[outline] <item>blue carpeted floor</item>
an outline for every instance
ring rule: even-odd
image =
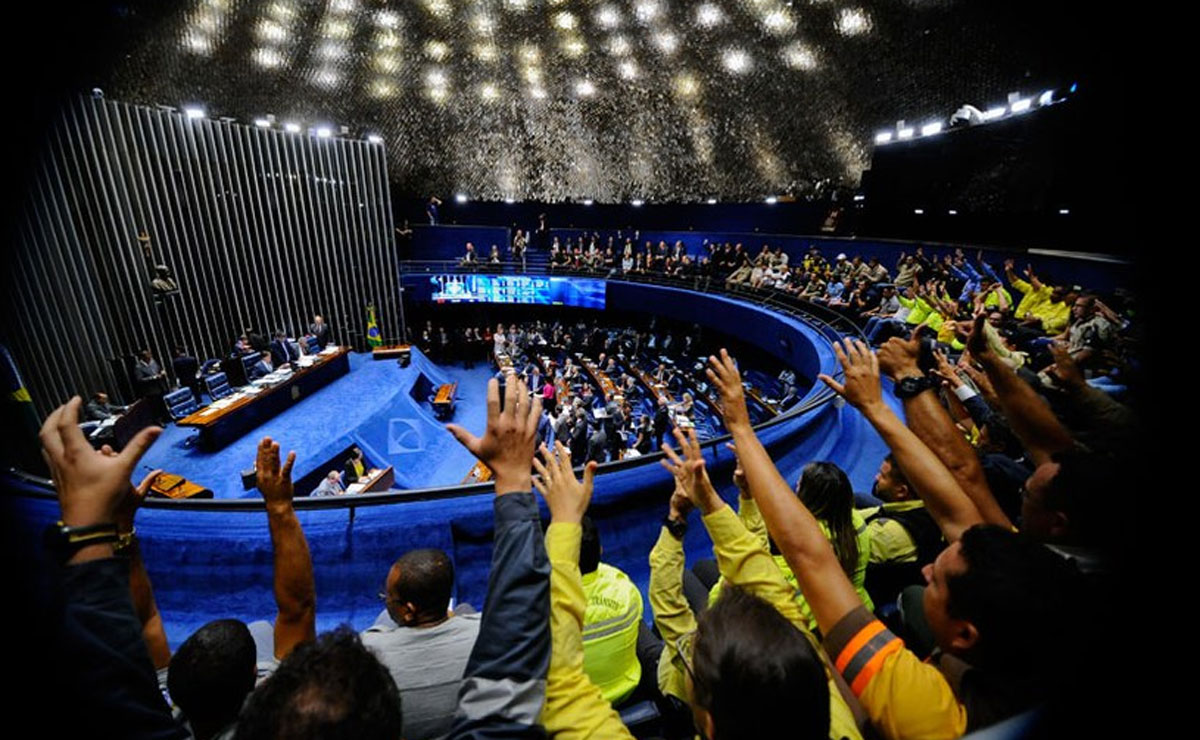
[[[240,439],[219,450],[208,452],[186,444],[195,431],[170,425],[142,461],[143,473],[159,467],[212,489],[216,498],[258,497],[257,492],[242,490],[241,471],[253,468],[257,443],[266,435],[280,443],[282,451],[295,451],[297,456],[293,477],[301,478],[351,445],[361,445],[372,465],[394,465],[399,489],[459,484],[475,461],[434,418],[428,404],[414,401],[408,392],[421,371],[436,382],[459,382],[454,422],[481,433],[486,417],[486,383],[491,371],[482,365],[468,371],[459,366],[436,367],[416,355],[410,368],[401,368],[395,362],[373,361],[369,354],[351,354],[351,372],[310,396],[295,406],[259,425]]]

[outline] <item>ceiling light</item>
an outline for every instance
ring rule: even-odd
[[[564,53],[568,56],[574,58],[583,54],[586,49],[584,42],[579,37],[572,37],[563,42],[562,47]]]
[[[706,203],[710,205],[715,204],[717,203],[717,199],[713,198],[708,198],[710,199],[707,199]]]
[[[628,40],[623,36],[614,36],[609,43],[609,51],[613,54],[619,56],[627,55],[631,50],[631,46]]]
[[[725,18],[721,8],[711,3],[704,3],[697,8],[696,15],[696,24],[703,28],[711,28],[723,22]]]
[[[893,137],[892,132],[881,132],[875,135],[875,142],[877,145],[881,144],[885,144],[891,141]]]
[[[787,11],[782,8],[778,8],[766,14],[762,19],[763,26],[771,33],[775,35],[781,35],[794,29],[795,25],[794,19]]]
[[[636,18],[643,23],[647,23],[653,20],[659,16],[661,12],[661,5],[655,0],[642,0],[635,5],[634,12]]]
[[[458,193],[455,197],[456,202],[461,204],[463,203],[467,203],[468,199],[467,195],[462,193]]]
[[[253,54],[254,61],[261,66],[269,68],[274,68],[283,64],[283,56],[273,48],[258,48]]]
[[[842,10],[839,15],[836,25],[837,30],[845,36],[857,36],[871,29],[871,20],[863,10],[858,8],[848,8]]]
[[[384,139],[380,136],[375,134],[372,134],[367,137],[368,142],[374,144],[379,144],[383,143]]]
[[[623,79],[630,80],[635,79],[638,75],[638,66],[632,61],[627,60],[622,62],[618,66],[618,73]]]
[[[676,76],[675,81],[675,89],[677,93],[683,97],[691,97],[695,95],[699,92],[699,84],[695,77],[689,73],[685,72]]]
[[[631,205],[634,207],[641,207],[644,203],[644,201],[640,199],[635,199],[631,201]]]
[[[930,136],[938,134],[942,131],[942,122],[935,122],[921,126],[921,136]]]
[[[736,74],[740,74],[749,70],[752,65],[751,59],[748,53],[740,49],[730,49],[725,51],[722,57],[722,62],[726,69],[731,72]]]
[[[996,108],[991,108],[982,113],[982,119],[986,121],[998,118],[1004,115],[1007,110],[1005,107],[994,107]]]
[[[444,72],[439,69],[431,69],[426,76],[426,80],[429,85],[435,87],[440,87],[445,86],[447,82],[447,78]]]
[[[898,139],[911,139],[915,132],[913,128],[907,127],[908,128],[903,128],[898,131]]]
[[[654,39],[655,43],[662,52],[669,55],[674,53],[677,49],[678,43],[677,37],[672,32],[663,32],[656,35]]]
[[[284,128],[289,133],[299,133],[301,130],[301,125],[294,123],[285,123]]]
[[[578,22],[575,16],[568,12],[559,12],[554,17],[554,25],[561,30],[574,30],[577,26]]]
[[[776,204],[777,200],[776,196],[769,196],[765,198],[765,203],[771,205]]]
[[[924,214],[924,210],[920,208],[916,208],[918,209],[914,209],[914,214],[917,215],[922,215]]]
[[[425,54],[436,61],[441,61],[449,55],[450,49],[448,45],[441,41],[433,40],[426,43],[425,48]]]
[[[197,119],[205,117],[205,112],[203,108],[197,107],[184,107],[184,111],[188,119]]]
[[[794,69],[811,70],[816,68],[817,64],[816,54],[800,42],[792,42],[783,48],[781,53],[785,63],[790,67]]]
[[[332,135],[332,129],[328,127],[320,127],[315,129],[315,134],[320,138],[330,138]]]
[[[1069,215],[1070,212],[1069,209],[1059,209],[1058,213],[1060,214],[1058,215]]]
[[[495,101],[499,96],[499,91],[497,87],[494,83],[488,82],[480,86],[480,96],[486,101]]]
[[[958,214],[957,210],[951,209],[948,210],[948,215],[956,215]]]
[[[547,93],[544,88],[539,86],[537,87],[531,87],[529,91],[530,95],[536,99],[544,99],[547,97]]]
[[[384,10],[378,12],[375,16],[376,24],[382,27],[392,29],[396,28],[400,22],[400,16],[392,11]]]
[[[596,87],[593,82],[587,79],[585,79],[577,82],[575,87],[577,94],[583,97],[589,97],[595,94],[596,90]]]
[[[594,205],[593,204],[594,200],[590,199],[586,199],[582,201],[583,205],[588,206]]]
[[[1014,113],[1019,113],[1028,111],[1031,108],[1032,102],[1029,98],[1015,101],[1011,105],[1011,111]]]
[[[1038,98],[1038,105],[1043,106],[1050,105],[1053,101],[1053,90],[1047,90],[1041,94]]]
[[[607,5],[598,9],[595,16],[596,21],[599,26],[606,29],[614,28],[620,25],[621,21],[621,16],[619,11],[612,5]]]

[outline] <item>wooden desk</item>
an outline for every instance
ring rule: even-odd
[[[144,428],[157,424],[157,417],[160,412],[154,406],[150,399],[144,398],[136,401],[128,407],[127,411],[116,419],[112,426],[112,445],[115,450],[121,451],[130,440]],[[161,409],[163,401],[159,400],[158,404]]]
[[[457,383],[451,384],[444,384],[439,387],[431,403],[438,418],[448,418],[452,415],[453,411]]]
[[[149,495],[166,498],[177,499],[204,498],[210,499],[214,497],[212,491],[177,475],[166,473],[162,473],[157,476],[152,483]]]
[[[352,493],[354,494],[372,493],[389,491],[393,486],[395,477],[393,465],[382,469],[377,469],[367,473],[351,486],[362,486]],[[348,485],[347,494],[351,493]]]
[[[375,348],[372,352],[372,356],[374,360],[397,359],[403,356],[411,353],[411,345],[401,345],[383,346]]]
[[[615,396],[619,394],[615,384],[592,360],[579,354],[580,363],[600,388],[603,397],[605,401],[610,401]]]
[[[665,384],[655,381],[632,362],[628,366],[634,377],[641,381],[654,395],[656,400],[662,398],[666,400],[668,404],[674,404],[675,400]]]
[[[241,437],[252,428],[301,401],[309,395],[349,372],[349,348],[339,347],[334,353],[319,356],[312,366],[296,369],[290,377],[272,386],[263,387],[257,394],[243,394],[222,408],[206,407],[176,422],[178,426],[200,428],[200,445],[206,449],[219,448]]]
[[[770,417],[776,416],[780,413],[776,406],[765,399],[760,394],[754,386],[750,386],[746,389],[748,395],[762,406],[768,412]]]
[[[491,470],[481,461],[477,461],[461,482],[461,484],[465,484],[487,482],[491,480],[493,475]]]
[[[568,384],[562,377],[555,377],[553,384],[556,392],[555,396],[556,400],[557,409],[560,410],[571,401],[571,392]],[[542,368],[544,376],[548,378],[552,377],[551,368],[555,366],[548,356],[543,355],[538,357],[538,361]]]

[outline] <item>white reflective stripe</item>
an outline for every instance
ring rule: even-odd
[[[626,612],[616,617],[601,621],[584,627],[583,636],[585,642],[590,639],[594,639],[622,632],[638,620],[638,611],[635,605],[631,605]]]

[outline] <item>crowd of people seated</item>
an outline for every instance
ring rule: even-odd
[[[273,624],[224,619],[202,626],[171,655],[137,540],[134,516],[156,470],[135,487],[128,479],[160,430],[145,429],[120,452],[89,447],[76,423],[82,402],[76,398],[49,416],[40,434],[61,506],[61,521],[47,541],[62,565],[63,669],[84,693],[92,733],[158,737],[360,737],[371,738],[632,737],[617,710],[633,698],[654,701],[662,718],[656,737],[950,738],[991,725],[1102,680],[1097,596],[1111,597],[1122,539],[1118,525],[1139,427],[1134,411],[1088,383],[1085,372],[1098,347],[1082,357],[1060,341],[1045,345],[1054,362],[1038,376],[1012,358],[1038,346],[995,322],[984,304],[956,335],[965,358],[955,365],[940,351],[946,343],[917,331],[883,339],[877,350],[854,338],[834,347],[844,373],[820,378],[876,430],[891,452],[880,464],[871,501],[860,501],[836,464],[811,460],[794,485],[785,480],[755,432],[739,366],[723,349],[706,359],[704,374],[732,441],[734,505],[721,496],[694,429],[670,419],[664,460],[675,490],[663,493],[664,522],[649,557],[651,628],[619,571],[604,567],[596,529],[587,519],[598,457],[545,433],[547,399],[535,382],[568,378],[569,366],[522,368],[517,361],[488,383],[488,419],[481,435],[452,424],[448,431],[495,474],[495,542],[486,600],[481,610],[449,604],[455,575],[443,551],[402,552],[385,577],[380,619],[361,635],[345,627],[317,636],[314,565],[292,502],[291,463],[268,437],[259,444],[256,471],[273,549],[273,589],[278,609]],[[499,328],[491,337],[496,355],[536,355],[542,340],[599,351],[638,337],[596,329],[537,325]],[[682,540],[699,523],[711,539],[714,559],[687,566]],[[1104,331],[1076,304],[1066,337]],[[551,523],[543,534],[533,489],[547,501]],[[884,399],[884,377],[893,383],[904,419]],[[1056,294],[1031,278],[1018,292]]]
[[[707,348],[701,345],[697,326],[691,330],[602,326],[597,322],[532,321],[522,324],[454,327],[427,321],[416,344],[437,363],[462,362],[468,369],[480,361],[494,364],[501,379],[508,367],[543,399],[543,417],[538,438],[549,443],[558,439],[572,449],[578,459],[604,462],[656,451],[673,425],[697,426],[702,438],[717,436],[722,430],[710,383],[702,371]],[[775,400],[775,409],[785,410],[799,400],[794,373],[785,370],[762,391]],[[613,384],[608,391],[601,384],[601,378]]]

